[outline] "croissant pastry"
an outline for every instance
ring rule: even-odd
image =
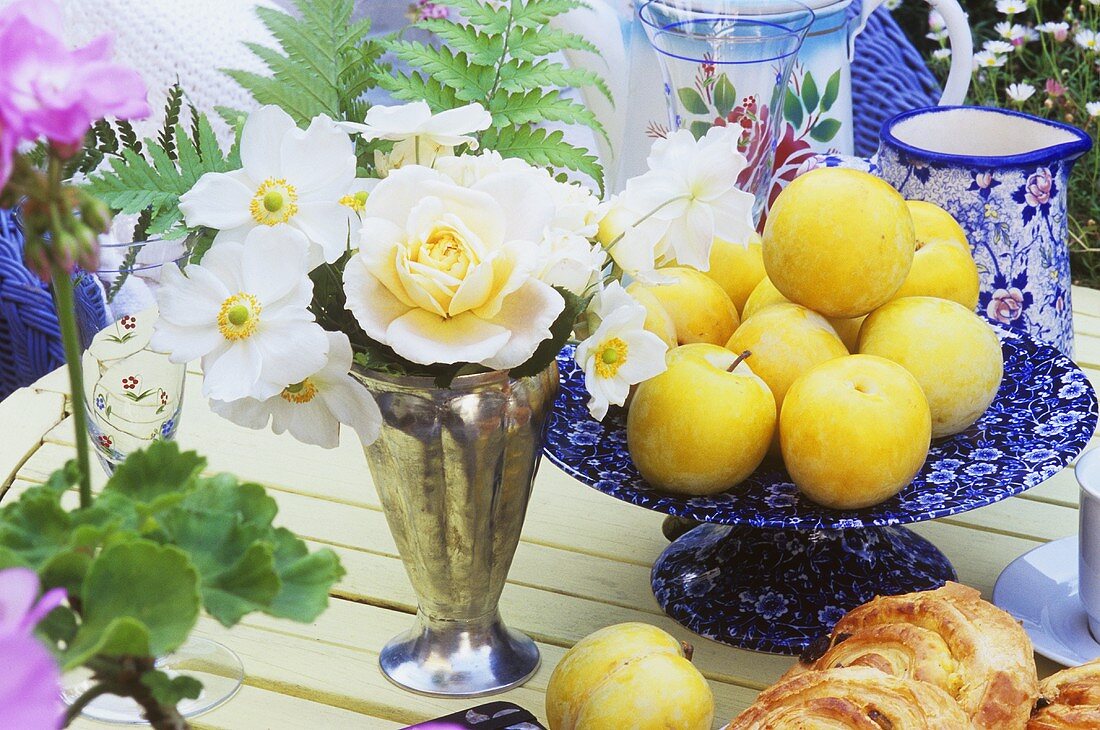
[[[835,627],[824,651],[818,656],[808,656],[786,675],[790,677],[808,669],[821,670],[841,666],[867,666],[895,676],[932,683],[954,698],[979,730],[1024,730],[1039,690],[1031,643],[1025,632],[1009,614],[981,599],[979,591],[951,582],[936,590],[879,598],[850,611]]]
[[[1100,729],[1100,659],[1084,665],[1063,670],[1047,678],[1040,683],[1040,697],[1027,728],[1029,730],[1093,730]]]
[[[755,703],[730,723],[729,730],[966,730],[973,726],[958,704],[945,692],[934,685],[889,675],[869,667],[847,667],[822,671],[807,671],[778,683],[760,694]]]

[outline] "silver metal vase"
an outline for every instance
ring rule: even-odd
[[[502,371],[457,377],[448,388],[437,387],[431,378],[391,376],[361,369],[353,373],[376,398],[384,419],[381,436],[364,450],[385,514],[419,603],[415,627],[390,641],[380,653],[381,670],[393,683],[417,693],[450,697],[472,697],[504,691],[525,682],[539,667],[539,652],[532,639],[503,625],[497,606],[516,549],[542,451],[545,423],[558,389],[558,370],[555,362],[536,376],[514,380]]]

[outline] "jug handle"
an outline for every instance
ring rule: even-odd
[[[967,15],[956,0],[927,0],[929,5],[943,16],[945,23],[952,52],[952,62],[939,105],[961,105],[965,99],[972,76],[973,50],[973,39]],[[859,20],[849,37],[849,61],[854,57],[854,43],[857,36],[864,30],[871,15],[885,0],[863,0]]]

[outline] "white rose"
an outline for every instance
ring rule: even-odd
[[[397,354],[419,364],[471,362],[495,369],[511,369],[528,360],[540,343],[550,336],[550,327],[565,307],[561,296],[536,276],[540,241],[554,210],[552,202],[525,183],[528,171],[492,174],[468,189],[439,172],[416,165],[395,170],[375,188],[364,205],[360,252],[350,261],[345,272],[346,303],[369,337],[394,349]]]

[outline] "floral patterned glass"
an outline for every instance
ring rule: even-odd
[[[657,52],[664,78],[664,89],[669,109],[669,127],[649,130],[654,136],[663,136],[684,127],[699,139],[713,126],[739,126],[743,130],[738,147],[748,160],[748,166],[738,175],[737,186],[756,195],[755,217],[758,221],[766,204],[774,156],[783,114],[781,106],[793,63],[814,15],[809,8],[792,0],[765,3],[738,1],[712,3],[704,13],[676,0],[652,0],[641,6],[638,12],[652,46]]]
[[[183,242],[157,239],[133,244],[112,244],[101,246],[101,269],[84,275],[95,276],[103,291],[106,314],[93,308],[77,312],[82,344],[85,405],[88,415],[88,426],[93,448],[108,473],[129,454],[157,440],[174,438],[179,421],[185,376],[185,365],[172,363],[166,354],[155,351],[150,346],[154,323],[158,317],[155,295],[164,267],[182,265],[187,253]]]

